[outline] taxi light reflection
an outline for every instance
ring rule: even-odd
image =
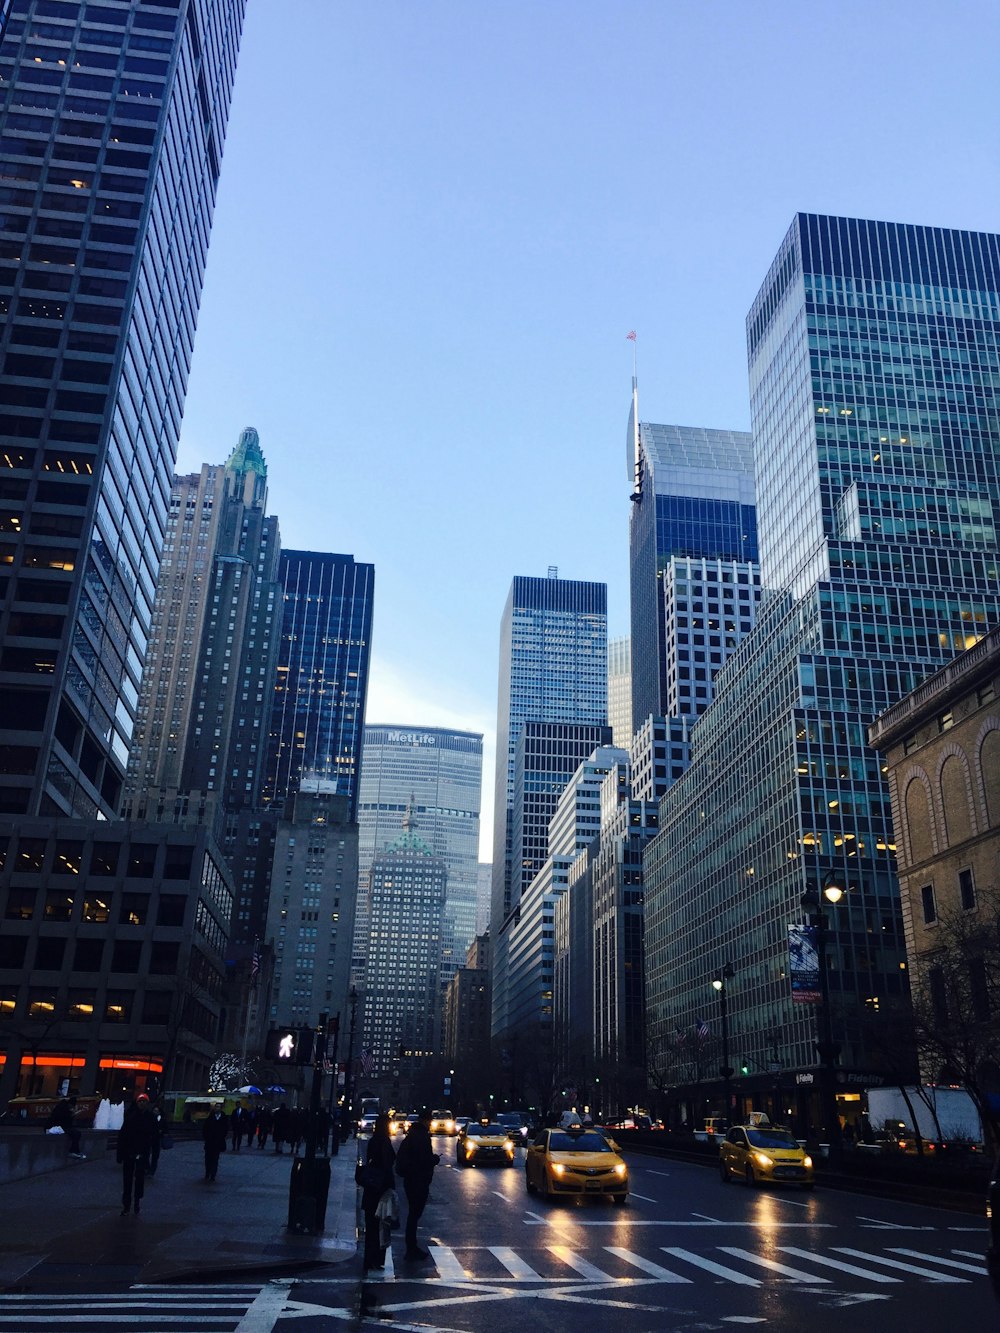
[[[614,1173],[620,1177],[624,1177],[628,1171],[625,1163],[618,1163],[614,1168]]]
[[[773,1165],[773,1159],[765,1153],[761,1152],[755,1152],[754,1157],[758,1164],[764,1167],[768,1167]]]
[[[514,1151],[515,1146],[512,1140],[506,1139],[503,1146],[505,1151],[509,1153]]]

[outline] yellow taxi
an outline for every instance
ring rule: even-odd
[[[405,1134],[409,1127],[407,1112],[396,1112],[391,1115],[389,1123],[389,1131],[391,1136],[401,1135]]]
[[[506,1128],[498,1123],[470,1122],[456,1140],[456,1162],[461,1168],[491,1163],[510,1167],[514,1165],[516,1144]]]
[[[748,1124],[735,1126],[729,1130],[720,1145],[719,1167],[722,1183],[728,1183],[735,1177],[742,1178],[750,1187],[765,1182],[793,1182],[809,1190],[814,1186],[813,1161],[789,1131],[778,1127]]]
[[[611,1197],[617,1205],[625,1205],[629,1189],[628,1170],[615,1145],[599,1132],[581,1127],[543,1129],[527,1148],[525,1167],[526,1188],[529,1194],[541,1193],[550,1198],[573,1195],[582,1196]]]
[[[451,1136],[456,1136],[457,1128],[454,1118],[448,1110],[433,1110],[429,1129],[431,1134],[445,1134]]]

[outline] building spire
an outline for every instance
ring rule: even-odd
[[[642,460],[640,446],[640,430],[638,406],[636,347],[636,334],[634,330],[626,336],[633,344],[632,398],[627,433],[627,463],[632,489],[629,500],[638,503],[642,498]]]

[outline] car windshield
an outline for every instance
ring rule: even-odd
[[[549,1139],[549,1151],[566,1152],[612,1152],[611,1147],[603,1137],[593,1132],[589,1132],[581,1134],[551,1133]]]
[[[486,1126],[480,1125],[470,1125],[466,1130],[467,1137],[505,1137],[507,1132],[505,1128],[501,1125],[493,1123]]]
[[[763,1149],[795,1149],[800,1146],[790,1133],[783,1131],[755,1129],[749,1129],[746,1135],[751,1146]]]

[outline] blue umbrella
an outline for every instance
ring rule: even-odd
[[[270,1094],[282,1094],[286,1092],[285,1088],[279,1085],[271,1085],[265,1090]]]
[[[242,1087],[238,1091],[239,1093],[245,1095],[262,1095],[260,1089],[254,1085],[247,1085]]]

